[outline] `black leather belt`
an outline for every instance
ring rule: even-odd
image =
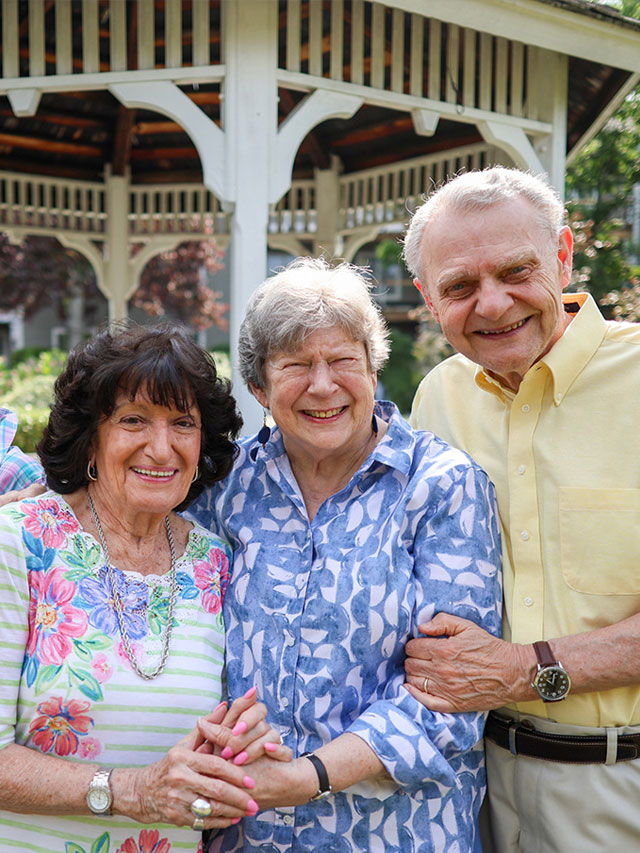
[[[562,763],[583,764],[605,764],[607,755],[607,737],[602,735],[586,736],[574,736],[563,734],[552,734],[535,730],[528,721],[509,720],[491,712],[484,731],[487,738],[501,747],[519,755]],[[616,762],[632,760],[640,757],[640,734],[618,734]]]

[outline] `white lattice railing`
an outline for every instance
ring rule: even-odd
[[[0,229],[20,228],[42,233],[64,232],[100,237],[105,234],[107,213],[105,184],[66,180],[4,172],[0,172]],[[228,214],[222,211],[219,200],[203,185],[166,185],[132,186],[129,191],[129,207],[128,218],[130,235],[141,237],[162,234],[181,234],[198,239],[230,232]]]
[[[340,204],[338,229],[344,233],[362,226],[391,223],[406,223],[410,212],[433,187],[439,184],[446,178],[462,170],[479,169],[495,161],[496,150],[482,143],[442,154],[420,157],[397,164],[350,174],[340,177]]]
[[[496,149],[483,144],[477,144],[440,154],[421,157],[388,166],[343,175],[338,179],[340,204],[336,216],[336,230],[344,234],[362,227],[406,222],[409,212],[432,187],[462,169],[477,169],[498,161]],[[106,223],[106,188],[104,184],[55,179],[0,172],[0,228],[27,228],[34,233],[64,231],[99,237],[104,234]],[[223,210],[218,199],[203,185],[160,185],[130,186],[128,219],[130,236],[141,238],[165,234],[184,234],[185,238],[200,239],[230,234],[229,214]],[[297,180],[277,204],[270,206],[268,233],[291,235],[311,240],[318,232],[315,184],[313,180]]]
[[[93,235],[102,235],[105,230],[106,211],[105,206],[105,186],[101,183],[92,183],[0,172],[0,225],[6,227],[33,228],[34,233],[38,231],[63,231]]]
[[[219,200],[202,185],[164,185],[137,186],[130,188],[129,230],[131,234],[137,236],[184,233],[186,237],[205,237],[229,233],[229,221],[228,214],[222,211]]]
[[[315,196],[315,184],[313,180],[294,180],[290,190],[280,200],[277,204],[270,206],[268,228],[270,234],[291,234],[295,236],[313,236],[317,231],[317,216]]]
[[[32,0],[23,3],[16,0],[2,0],[2,77],[9,78],[62,75],[215,65],[221,62],[220,13],[220,0],[166,0],[161,5],[149,0]],[[81,33],[81,39],[74,39],[74,33]]]
[[[316,0],[285,0],[284,37],[280,39],[279,67],[287,70],[453,104],[460,110],[474,108],[533,119],[538,118],[534,96],[535,86],[529,86],[535,52],[523,43],[505,39],[365,0],[333,0],[323,3]]]

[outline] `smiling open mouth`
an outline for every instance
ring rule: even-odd
[[[339,414],[348,407],[344,406],[342,407],[336,408],[328,410],[304,410],[304,414],[313,418],[326,419],[333,417]]]
[[[168,478],[172,477],[175,473],[175,470],[167,471],[161,471],[134,467],[133,470],[136,473],[146,476],[154,477],[159,479]]]
[[[509,326],[496,330],[477,330],[476,333],[481,335],[488,336],[504,334],[510,332],[523,326],[527,322],[529,318],[528,317]]]

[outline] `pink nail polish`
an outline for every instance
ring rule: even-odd
[[[275,752],[278,748],[279,745],[274,743],[269,742],[265,742],[264,744],[264,748],[266,752]]]
[[[241,820],[240,816],[231,820],[231,824],[235,825],[239,823]]]
[[[243,698],[248,698],[254,694],[257,690],[257,686],[256,688],[255,686],[251,688],[245,693]]]
[[[249,775],[245,775],[243,778],[243,785],[247,788],[251,789],[255,787],[255,780],[251,777]]]
[[[248,729],[247,723],[243,721],[238,721],[232,730],[232,735],[241,735],[245,733]]]
[[[227,705],[227,702],[220,702],[213,710],[213,712],[218,711],[220,708],[225,707],[226,709]]]
[[[241,751],[233,760],[234,765],[241,765],[247,760],[248,756],[246,751]]]
[[[226,760],[232,757],[234,753],[232,752],[234,751],[228,746],[223,749],[221,753],[221,757]]]
[[[248,814],[252,815],[258,812],[259,808],[258,804],[252,799],[250,799],[247,805],[247,809],[246,809]]]

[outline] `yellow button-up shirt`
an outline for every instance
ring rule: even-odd
[[[436,367],[424,378],[415,397],[411,419],[413,427],[431,430],[455,446],[464,449],[483,466],[496,486],[503,538],[505,639],[524,644],[578,633],[613,624],[640,611],[640,324],[605,322],[592,298],[585,294],[566,294],[565,307],[576,315],[565,332],[549,353],[526,373],[515,395],[462,355],[456,355]],[[520,711],[574,725],[611,726],[640,725],[640,685],[571,696],[559,703],[528,702],[514,706]]]

